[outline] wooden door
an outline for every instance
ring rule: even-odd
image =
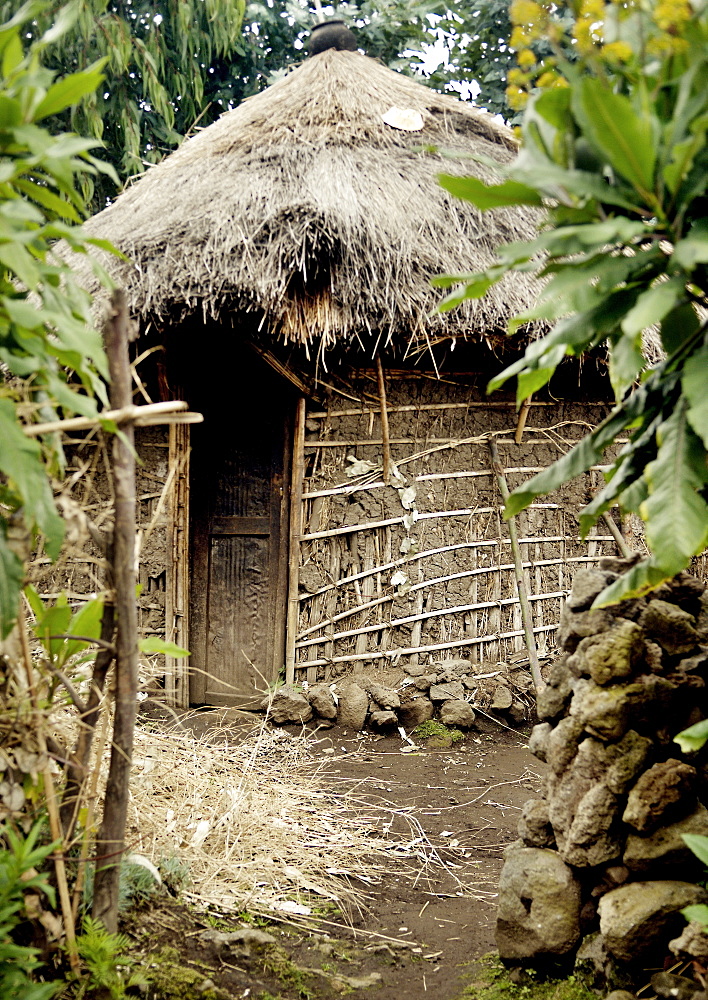
[[[191,487],[192,547],[190,618],[191,700],[196,704],[258,706],[268,685],[276,679],[284,664],[287,587],[289,450],[293,397],[286,384],[257,357],[236,354],[215,377],[221,376],[220,385],[199,394],[204,423],[193,428]],[[224,374],[232,384],[224,387]]]

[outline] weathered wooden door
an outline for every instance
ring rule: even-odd
[[[191,486],[192,553],[190,614],[191,700],[198,704],[256,706],[284,665],[288,542],[287,538],[290,432],[294,399],[287,385],[257,357],[239,353],[218,374],[219,382],[200,394],[199,404],[205,423],[195,426],[192,441]]]

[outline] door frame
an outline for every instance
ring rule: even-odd
[[[187,596],[190,658],[189,701],[196,705],[233,706],[245,708],[259,708],[260,696],[249,699],[233,695],[207,694],[209,680],[207,649],[209,631],[208,586],[209,562],[209,521],[197,504],[191,503],[188,546],[184,554],[188,561],[189,592]],[[285,408],[285,418],[283,427],[282,484],[280,488],[281,499],[278,515],[278,541],[275,586],[272,591],[268,622],[270,663],[266,665],[264,688],[278,677],[285,663],[286,628],[288,600],[288,566],[291,547],[290,530],[290,493],[292,481],[292,441],[297,399],[293,398],[291,404]],[[199,461],[190,463],[190,496],[194,487],[195,468],[199,475]]]

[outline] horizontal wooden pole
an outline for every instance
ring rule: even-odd
[[[381,622],[354,629],[296,642],[296,647],[301,648],[326,642],[334,642],[342,639],[385,629],[391,629],[416,622],[436,617],[465,613],[471,611],[517,604],[521,603],[517,597],[439,609],[385,622]],[[567,596],[566,590],[538,595],[529,595],[529,600],[534,601],[563,598]]]
[[[31,437],[53,432],[88,429],[99,426],[106,420],[118,424],[130,422],[139,424],[141,420],[180,412],[188,410],[188,404],[183,401],[167,401],[139,406],[130,405],[118,409],[102,411],[96,418],[80,416],[43,423],[25,425],[22,432]]]
[[[389,405],[388,410],[393,413],[400,412],[411,412],[477,408],[486,409],[506,409],[516,412],[516,405],[513,400],[505,401],[483,401],[470,401],[455,403],[444,403]],[[362,407],[349,409],[308,412],[308,419],[324,419],[330,417],[338,417],[362,415],[367,416],[371,413],[377,415],[378,411],[373,408]],[[534,400],[531,405],[535,408],[559,406],[558,401],[538,401]],[[582,407],[591,406],[610,408],[612,404],[595,402],[596,403],[583,403]]]
[[[321,621],[313,625],[307,627],[298,633],[297,638],[298,640],[305,636],[346,618],[393,600],[395,595],[389,594],[384,596],[360,605],[355,606]],[[48,558],[46,562],[52,562]]]
[[[516,637],[524,634],[523,630],[516,630],[508,632],[488,634],[484,636],[456,640],[438,644],[423,646],[399,648],[381,651],[373,651],[361,654],[342,655],[328,659],[322,658],[315,660],[295,664],[295,670],[311,667],[340,663],[387,658],[393,658],[416,653],[435,652],[450,649],[464,647]],[[556,630],[559,623],[534,627],[535,634]]]
[[[355,532],[378,529],[402,522],[407,515],[374,522],[368,522],[305,534],[301,535],[301,542],[338,536]],[[415,523],[426,520],[458,516],[471,516],[477,514],[495,513],[503,511],[503,507],[473,507],[447,511],[415,513]],[[532,504],[526,509],[549,509],[556,510],[561,506],[556,504]]]

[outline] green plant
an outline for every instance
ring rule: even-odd
[[[564,457],[510,494],[505,513],[509,517],[593,466],[607,463],[606,449],[627,436],[606,474],[606,485],[581,512],[580,526],[583,536],[613,504],[644,519],[650,555],[597,596],[595,607],[647,592],[685,568],[708,543],[708,406],[704,377],[708,362],[708,223],[705,218],[708,183],[708,8],[705,2],[648,0],[617,3],[595,0],[577,5],[571,29],[574,61],[563,55],[569,49],[553,37],[555,4],[525,0],[516,4],[517,24],[528,21],[529,33],[544,17],[556,57],[550,89],[535,92],[526,105],[521,128],[523,145],[501,184],[486,184],[473,178],[442,176],[443,187],[485,210],[501,206],[530,206],[543,210],[543,227],[536,240],[500,247],[497,262],[482,272],[436,279],[439,285],[454,288],[441,308],[451,308],[464,299],[482,297],[490,287],[514,271],[535,273],[540,279],[537,305],[511,322],[511,332],[537,320],[551,327],[549,334],[530,342],[523,357],[489,382],[490,392],[516,376],[518,404],[546,386],[566,356],[579,357],[602,346],[609,350],[609,374],[616,401],[611,414]],[[642,344],[649,333],[658,338],[663,356],[647,369]]]
[[[126,953],[130,943],[126,935],[120,934],[110,934],[100,922],[86,916],[83,922],[81,935],[77,936],[77,946],[79,954],[86,968],[86,975],[79,981],[74,1000],[79,1000],[91,990],[101,990],[113,1000],[123,1000],[127,995],[127,989],[139,986],[147,986],[149,981],[142,973],[135,970],[135,966],[139,960]]]
[[[702,720],[678,734],[674,739],[685,753],[700,750],[708,740],[708,720]],[[708,836],[693,834],[683,834],[683,840],[695,856],[708,868]],[[680,911],[688,921],[700,924],[703,928],[704,932],[708,933],[708,906],[704,904],[695,904],[684,908]]]
[[[431,719],[421,723],[412,731],[412,735],[422,739],[428,739],[432,737],[449,739],[454,743],[464,739],[464,733],[457,729],[449,728],[439,721]]]
[[[38,949],[14,943],[13,934],[25,918],[25,894],[32,892],[45,895],[50,903],[54,905],[54,889],[48,884],[46,875],[37,872],[58,844],[37,845],[44,828],[44,822],[37,822],[25,838],[7,826],[0,828],[0,837],[7,845],[0,853],[0,996],[5,1000],[46,1000],[56,994],[61,984],[56,982],[36,983],[31,976],[41,965],[38,959]]]
[[[537,975],[533,969],[524,970],[523,981],[514,983],[509,977],[509,971],[504,967],[496,954],[489,954],[473,964],[470,972],[471,982],[464,988],[462,997],[477,1000],[594,1000],[595,995],[589,990],[573,975],[563,978],[544,978]]]

